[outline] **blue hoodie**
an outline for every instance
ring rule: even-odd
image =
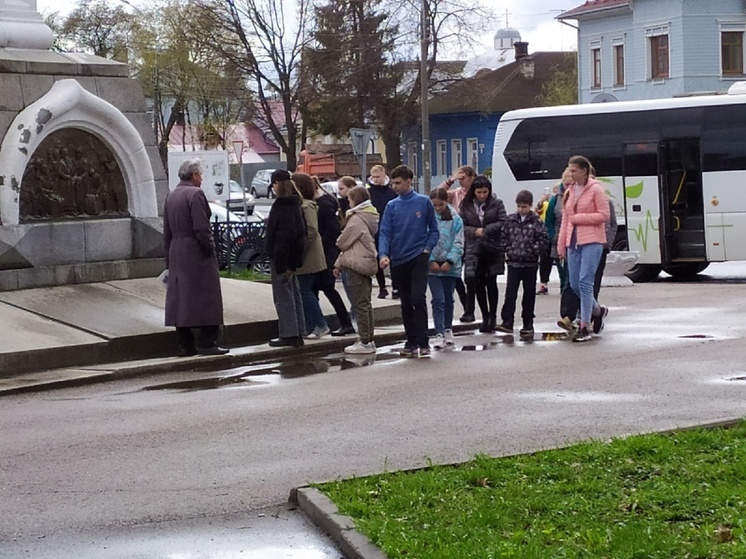
[[[399,196],[388,203],[379,228],[379,258],[388,257],[392,266],[401,265],[417,257],[425,251],[431,252],[437,243],[439,236],[439,229],[433,205],[428,197],[411,190]]]

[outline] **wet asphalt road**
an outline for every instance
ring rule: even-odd
[[[698,282],[680,283],[667,280],[627,289],[607,289],[601,297],[611,308],[607,329],[589,345],[542,339],[541,333],[560,332],[553,322],[558,302],[556,293],[537,299],[537,339],[529,343],[502,336],[476,334],[458,337],[458,350],[438,352],[429,360],[398,359],[394,347],[380,348],[375,364],[343,361],[339,355],[322,360],[271,364],[220,373],[192,373],[132,379],[113,383],[2,398],[0,409],[3,450],[0,493],[0,557],[205,557],[327,558],[339,556],[319,534],[308,533],[301,517],[280,507],[292,487],[328,479],[422,466],[429,461],[448,463],[470,459],[477,452],[500,455],[545,448],[591,437],[600,438],[741,417],[746,413],[746,380],[746,353],[746,303],[743,265],[721,265]],[[254,555],[264,533],[275,533],[274,552]],[[256,521],[255,531],[240,529]]]

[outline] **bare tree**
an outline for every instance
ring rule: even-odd
[[[298,107],[298,98],[301,58],[305,41],[305,31],[309,16],[310,0],[196,0],[203,10],[204,17],[213,20],[209,28],[230,38],[225,42],[211,41],[217,52],[253,82],[252,91],[255,97],[256,112],[253,119],[269,131],[286,156],[289,168],[294,168],[296,164],[300,114]]]
[[[82,50],[91,52],[98,56],[123,61],[127,61],[127,42],[132,16],[124,10],[122,6],[111,7],[105,0],[79,0],[76,7],[56,30],[58,34],[58,44],[63,45],[67,42]]]

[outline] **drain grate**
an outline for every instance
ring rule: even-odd
[[[741,376],[739,377],[735,377],[727,379],[727,380],[732,381],[746,381],[746,376]]]
[[[688,339],[709,339],[714,338],[714,336],[703,334],[691,334],[689,335],[685,335],[679,336],[679,338]]]

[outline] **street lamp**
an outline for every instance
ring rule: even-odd
[[[233,140],[232,143],[235,156],[239,165],[241,186],[242,191],[244,214],[244,220],[248,219],[248,210],[246,198],[246,193],[244,169],[242,161],[243,157],[243,147],[244,143],[243,140]]]

